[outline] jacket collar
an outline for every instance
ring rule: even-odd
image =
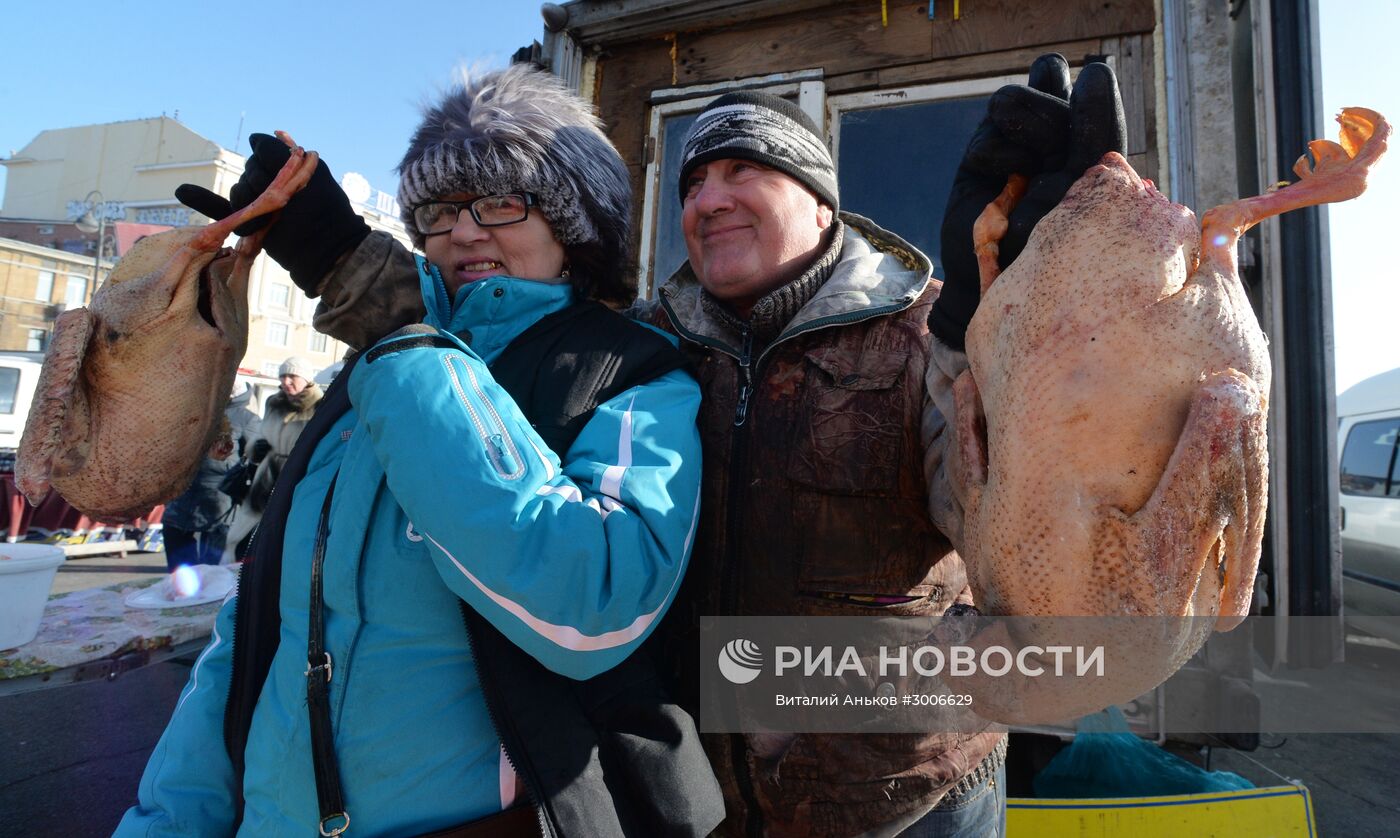
[[[574,303],[574,291],[569,283],[554,284],[509,277],[493,277],[464,285],[458,289],[454,300],[449,302],[444,282],[439,271],[421,256],[415,255],[419,270],[420,288],[426,310],[425,324],[454,333],[463,338],[486,363],[492,363],[513,339],[544,316],[566,308]]]
[[[317,405],[324,395],[318,383],[308,382],[307,386],[295,400],[287,395],[279,389],[267,400],[267,412],[283,414],[283,422],[300,421],[308,420],[314,413]]]
[[[854,322],[909,307],[922,295],[931,278],[931,264],[928,257],[897,235],[854,213],[839,213],[845,225],[841,253],[831,277],[782,330],[773,344],[795,333],[838,322]],[[702,289],[687,260],[658,292],[676,327],[695,341],[717,345],[736,354],[742,335],[705,310]]]

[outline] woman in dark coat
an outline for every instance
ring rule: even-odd
[[[180,565],[219,564],[226,542],[232,505],[230,497],[219,490],[221,481],[236,461],[233,457],[232,439],[220,439],[208,452],[191,484],[184,493],[168,504],[161,520],[165,553],[168,569],[172,571]]]

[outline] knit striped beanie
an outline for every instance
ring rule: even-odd
[[[784,172],[813,191],[821,201],[830,205],[833,211],[839,210],[839,193],[833,159],[814,123],[795,103],[772,94],[752,92],[737,92],[721,96],[699,113],[684,146],[678,187],[682,204],[687,194],[687,181],[692,171],[700,165],[719,159],[748,159]]]

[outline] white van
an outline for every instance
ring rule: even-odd
[[[1400,435],[1400,367],[1365,380],[1350,388],[1337,398],[1344,612],[1348,622],[1363,631],[1400,643],[1400,460],[1398,456]]]
[[[33,396],[37,386],[44,352],[4,351],[0,353],[0,451],[18,448]]]

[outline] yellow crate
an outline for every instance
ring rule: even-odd
[[[1069,799],[1064,800],[1009,798],[1007,804],[1007,835],[1039,838],[1114,838],[1125,835],[1134,838],[1176,838],[1180,836],[1234,838],[1301,836],[1312,838],[1316,833],[1309,792],[1302,784],[1203,794],[1137,798]]]

